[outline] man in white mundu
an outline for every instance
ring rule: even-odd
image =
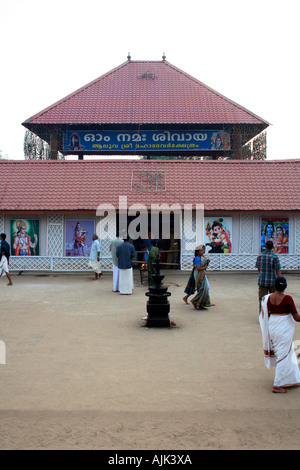
[[[93,240],[90,253],[89,267],[94,270],[95,274],[94,280],[96,280],[100,278],[102,274],[100,264],[100,255],[101,247],[100,242],[97,235],[93,233],[92,240]]]
[[[118,259],[119,277],[119,286],[120,294],[127,295],[132,294],[133,290],[133,277],[132,260],[136,257],[136,252],[134,246],[128,242],[128,237],[124,242],[118,245],[116,251],[116,255]]]
[[[109,248],[112,256],[113,268],[113,292],[118,292],[120,291],[119,284],[119,273],[120,275],[118,264],[118,258],[116,254],[117,247],[121,244],[123,243],[123,239],[121,239],[117,234],[116,238],[111,241],[110,246]]]

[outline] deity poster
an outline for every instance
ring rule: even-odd
[[[83,220],[74,219],[76,220],[66,219],[65,242],[65,256],[72,256],[89,257],[92,243],[93,242],[92,237],[95,232],[95,221],[93,220],[81,219]]]
[[[272,240],[274,248],[274,252],[278,254],[287,254],[289,250],[289,217],[261,217],[261,251],[264,251],[266,249],[265,245],[267,240]]]
[[[39,256],[39,220],[20,219],[16,219],[10,221],[11,237],[11,256]]]
[[[209,253],[223,253],[223,254],[232,252],[232,217],[219,217],[213,216],[211,217],[204,217],[204,243],[206,246],[206,252]]]

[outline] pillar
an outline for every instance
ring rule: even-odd
[[[53,160],[57,160],[58,158],[58,136],[56,131],[51,131],[50,138],[50,159]]]

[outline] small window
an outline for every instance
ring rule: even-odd
[[[165,192],[166,190],[165,172],[160,170],[132,170],[131,187],[131,191],[137,193],[150,193]]]
[[[145,73],[138,75],[138,78],[150,78],[152,79],[157,78],[157,75],[153,73],[149,72],[145,72]]]

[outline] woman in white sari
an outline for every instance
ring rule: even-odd
[[[292,296],[284,294],[287,284],[286,279],[280,275],[275,282],[275,292],[266,296],[262,300],[262,306],[259,318],[262,334],[265,363],[267,368],[275,367],[275,376],[272,391],[275,393],[286,393],[288,387],[296,386],[300,386],[300,373],[293,345],[293,341],[295,326],[294,321],[300,322],[300,316],[297,311]]]

